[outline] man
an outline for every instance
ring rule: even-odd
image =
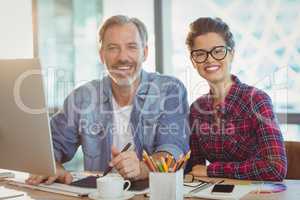
[[[189,130],[187,120],[188,107],[186,90],[181,82],[174,78],[153,73],[148,73],[142,70],[142,64],[148,56],[147,33],[145,26],[140,20],[119,15],[108,18],[99,31],[99,42],[100,48],[99,53],[101,60],[105,65],[109,75],[100,80],[92,81],[74,90],[65,100],[64,109],[56,114],[51,120],[51,124],[57,171],[57,176],[49,177],[33,175],[26,182],[30,184],[37,184],[45,180],[49,185],[57,179],[64,183],[71,183],[72,175],[63,168],[62,163],[71,160],[80,144],[82,146],[84,157],[84,164],[85,170],[96,171],[103,171],[110,165],[125,178],[137,180],[147,178],[149,172],[142,160],[143,149],[155,156],[159,156],[163,154],[170,154],[177,158],[188,151],[188,134]],[[119,152],[128,143],[133,143],[133,148],[125,152]]]

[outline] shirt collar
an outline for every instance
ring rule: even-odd
[[[230,88],[228,93],[225,98],[225,101],[217,106],[218,111],[224,113],[222,114],[230,112],[237,99],[238,93],[240,91],[241,83],[237,76],[233,75],[231,75],[231,80],[232,78],[233,83]],[[207,93],[207,109],[210,110],[214,110],[213,105],[213,97],[211,89],[208,95]]]
[[[234,83],[232,85],[227,95],[226,96],[224,104],[224,112],[229,113],[234,111],[232,110],[238,106],[237,101],[241,100],[240,99],[239,95],[240,96],[242,84],[240,80],[234,75],[231,76]]]

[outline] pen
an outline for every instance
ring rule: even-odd
[[[224,182],[224,180],[221,180],[214,183],[210,182],[209,182],[202,184],[198,187],[190,191],[189,193],[196,193],[200,191],[210,187],[214,185],[219,184]]]
[[[109,173],[113,168],[114,167],[108,166],[105,170],[102,176],[103,177]],[[121,151],[121,152],[125,152],[126,151],[130,148],[131,144],[132,143],[128,143]]]
[[[213,185],[212,183],[202,183],[204,184],[199,184],[201,185],[197,187],[189,192],[190,193],[196,193],[209,187]]]

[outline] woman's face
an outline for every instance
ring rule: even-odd
[[[211,32],[206,34],[199,36],[195,38],[191,53],[191,60],[194,66],[197,70],[201,77],[207,80],[208,82],[217,84],[218,83],[222,83],[230,80],[230,72],[231,64],[233,57],[233,50],[229,50],[224,40],[218,33]],[[208,51],[211,54],[207,54]]]

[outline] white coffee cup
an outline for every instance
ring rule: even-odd
[[[118,174],[110,174],[103,177],[99,177],[97,180],[97,188],[98,196],[102,198],[118,198],[124,196],[124,191],[126,191],[130,188],[131,184],[132,183],[128,180],[124,180],[123,177]],[[125,189],[123,188],[125,183],[127,183],[127,187]]]

